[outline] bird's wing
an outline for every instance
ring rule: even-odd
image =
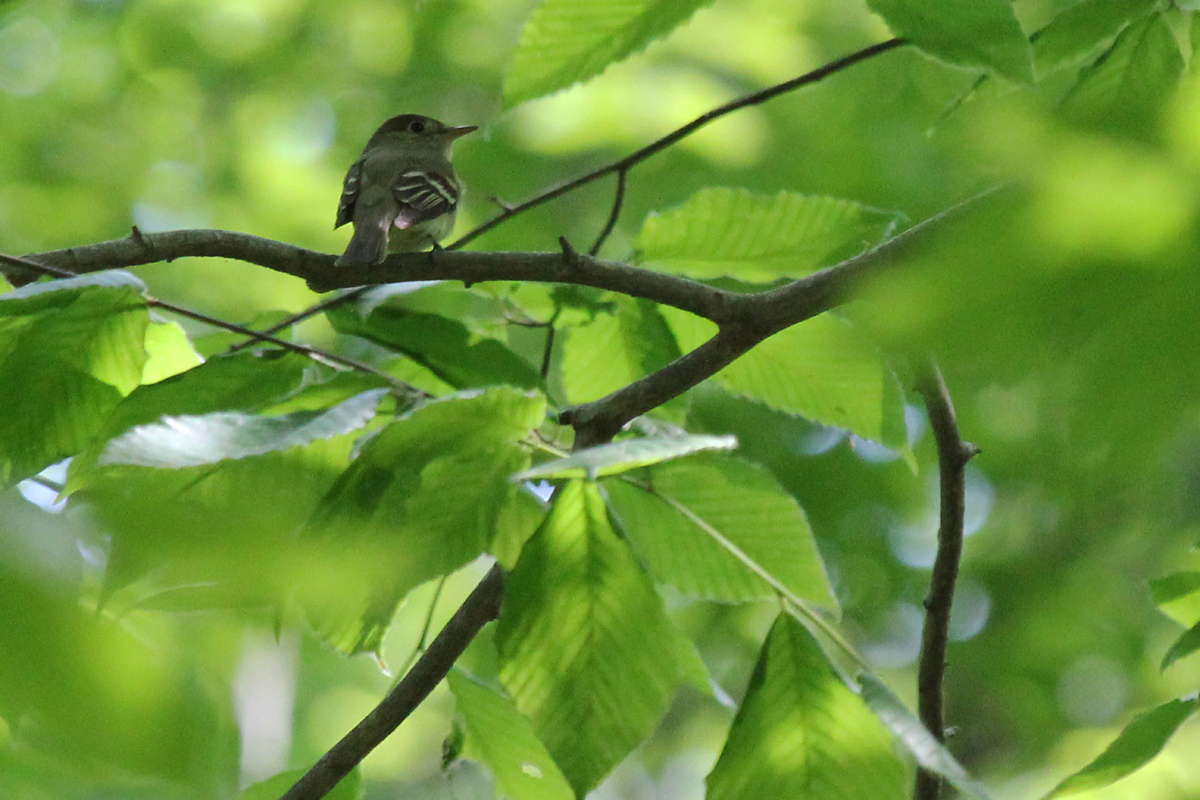
[[[344,180],[343,191],[341,195],[335,223],[335,229],[351,221],[359,193],[364,159],[359,158],[350,168]]]
[[[459,190],[453,178],[444,175],[418,170],[402,172],[393,186],[393,193],[400,206],[400,212],[394,223],[397,228],[404,229],[425,221],[455,211],[458,200]]]

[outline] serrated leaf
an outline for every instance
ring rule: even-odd
[[[1163,15],[1159,13],[1150,15],[1124,29],[1110,48],[1092,65],[1080,71],[1076,83],[1063,102],[1063,108],[1072,119],[1093,125],[1105,131],[1126,132],[1140,132],[1146,130],[1170,98],[1184,67],[1184,62],[1173,34]]]
[[[679,458],[703,451],[736,449],[738,440],[732,436],[688,435],[675,437],[629,439],[587,448],[560,459],[548,462],[513,476],[513,480],[584,478],[592,480]]]
[[[953,65],[969,69],[986,69],[1020,83],[1033,83],[1033,67],[1029,45],[1008,0],[958,0],[950,4],[938,0],[868,0],[869,7],[883,18],[896,35],[908,39],[927,54]]]
[[[94,442],[72,462],[67,485],[69,493],[87,484],[91,471],[109,442],[133,428],[169,416],[192,416],[224,411],[251,411],[263,408],[299,387],[304,378],[306,359],[296,354],[282,354],[277,357],[264,357],[251,352],[229,357],[214,358],[194,368],[156,383],[139,387],[121,402],[105,424]]]
[[[146,358],[144,340],[149,317],[140,282],[123,273],[107,273],[92,277],[30,285],[0,297],[0,408],[0,486],[19,481],[62,459],[81,451],[98,431],[113,408],[140,383]]]
[[[972,778],[944,746],[933,737],[920,721],[888,687],[873,675],[864,672],[858,676],[862,699],[899,741],[914,757],[919,765],[943,777],[965,794],[985,800],[990,796],[984,787]]]
[[[1160,752],[1177,728],[1195,712],[1200,702],[1195,695],[1172,700],[1136,717],[1094,761],[1062,782],[1045,797],[1050,798],[1106,786],[1130,774],[1146,764]]]
[[[907,449],[902,392],[897,380],[874,345],[854,326],[826,313],[775,334],[717,374],[713,380],[733,394],[761,402],[773,408],[850,431],[859,436],[902,451]],[[716,326],[684,312],[664,307],[663,313],[684,350],[694,349],[709,337]]]
[[[588,324],[569,328],[562,350],[561,380],[568,400],[571,404],[590,402],[605,396],[662,367],[679,357],[680,353],[663,318],[652,303],[617,297],[610,303],[611,309],[596,314]],[[674,410],[672,402],[654,410],[660,416],[666,411]]]
[[[574,480],[559,489],[549,516],[525,548],[506,582],[506,596],[496,635],[501,658],[501,679],[579,797],[584,795],[654,729],[670,704],[685,668],[684,656],[690,644],[667,619],[659,596],[611,525],[598,486]]]
[[[329,567],[310,577],[299,590],[314,627],[334,646],[348,653],[376,651],[400,600],[418,584],[457,569],[481,554],[490,544],[505,508],[517,494],[509,476],[528,465],[528,452],[516,443],[543,422],[546,401],[540,396],[502,387],[480,392],[464,393],[425,403],[386,427],[362,447],[361,454],[326,495],[307,532]]]
[[[1169,649],[1163,658],[1160,669],[1164,670],[1176,661],[1192,654],[1200,648],[1200,622],[1183,633]]]
[[[417,312],[392,304],[383,304],[374,308],[364,318],[357,309],[340,306],[328,311],[327,315],[336,330],[345,334],[363,337],[387,349],[407,356],[429,370],[439,379],[458,389],[497,385],[509,385],[524,388],[539,388],[543,383],[538,370],[499,341],[491,337],[474,335],[463,323],[435,314]]]
[[[837,604],[804,512],[766,470],[738,459],[701,458],[654,467],[649,473],[648,490],[613,480],[604,483],[626,536],[657,579],[693,595],[707,599],[736,602],[782,596],[836,610]]]
[[[698,278],[730,277],[747,282],[769,282],[782,277],[797,277],[852,256],[882,241],[892,232],[901,215],[831,197],[782,192],[770,197],[739,189],[712,187],[700,190],[679,207],[646,217],[634,246],[638,263],[651,269]]]
[[[281,773],[248,787],[238,796],[238,800],[277,800],[301,778],[306,774],[307,769],[297,769]],[[362,797],[361,772],[357,766],[351,772],[323,796],[324,800],[358,800]]]
[[[133,465],[164,468],[184,468],[216,463],[223,460],[244,458],[306,445],[318,439],[329,439],[361,428],[373,419],[377,407],[388,392],[382,388],[365,392],[334,407],[320,412],[302,411],[275,417],[231,412],[221,412],[207,415],[165,417],[156,422],[134,427],[110,442],[97,460],[100,465]]]
[[[1066,9],[1041,30],[1032,45],[1036,69],[1043,75],[1074,61],[1102,43],[1116,36],[1129,21],[1152,11],[1157,4],[1157,0],[1083,0]]]
[[[506,71],[503,90],[505,105],[510,107],[527,100],[554,92],[599,74],[609,65],[643,49],[650,42],[666,34],[686,20],[699,8],[708,4],[710,0],[611,0],[599,3],[588,0],[545,0],[534,12],[524,26],[519,43]]]
[[[546,749],[534,732],[530,721],[518,712],[511,699],[491,688],[479,683],[458,669],[454,669],[447,676],[449,687],[457,701],[458,709],[464,718],[473,751],[477,751],[495,777],[500,794],[514,800],[574,800],[575,794]]]
[[[709,800],[741,800],[748,798],[820,797],[824,800],[845,800],[902,798],[906,793],[905,769],[893,752],[887,731],[831,669],[819,645],[804,627],[785,613],[779,615],[764,644],[747,690],[718,761],[706,780]]]

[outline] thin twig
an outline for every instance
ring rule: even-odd
[[[291,342],[199,312],[144,294],[144,300],[147,306],[173,313],[225,330],[250,337],[255,340],[267,342],[286,350],[300,354],[319,362],[332,366],[372,374],[385,380],[396,388],[408,393],[423,394],[420,390],[369,364],[314,347]],[[38,263],[29,259],[0,254],[0,262],[26,270],[60,279],[67,279],[79,277],[76,272],[58,267]],[[138,231],[134,237],[141,242],[146,235]]]
[[[415,660],[426,651],[427,638],[432,625],[434,615],[442,593],[448,579],[448,575],[443,575],[439,580],[435,588],[433,596],[430,601],[419,637],[410,655],[405,662],[401,672],[406,674]]]
[[[798,77],[732,101],[708,112],[644,147],[621,159],[503,211],[492,219],[478,226],[454,242],[448,249],[457,249],[511,218],[612,173],[625,171],[719,118],[743,108],[763,103],[775,97],[817,82],[846,68],[875,56],[907,44],[904,39],[892,39],[862,49]]]
[[[952,603],[963,546],[965,502],[965,466],[979,450],[961,439],[949,391],[937,366],[932,361],[917,373],[916,389],[924,398],[937,447],[940,484],[940,517],[937,552],[931,575],[929,592],[924,602],[926,613],[918,671],[918,712],[922,723],[939,742],[945,742],[945,728],[943,687]],[[914,800],[939,800],[942,784],[939,774],[920,768],[914,787]]]
[[[260,335],[273,335],[281,331],[306,320],[318,314],[345,303],[353,301],[361,297],[376,286],[362,286],[322,301],[307,308],[260,332]],[[229,348],[227,353],[234,353],[252,345],[256,339],[251,338]]]
[[[446,675],[457,659],[483,627],[498,617],[503,591],[503,571],[497,563],[490,570],[407,674],[368,715],[318,760],[316,764],[282,796],[280,800],[317,800],[325,795],[408,717]]]
[[[617,179],[613,204],[609,217],[603,229],[589,251],[589,255],[595,257],[615,227],[622,207],[625,194],[627,178],[627,169],[617,170]]]

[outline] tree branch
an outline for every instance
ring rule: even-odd
[[[317,800],[325,795],[408,717],[447,674],[457,659],[484,626],[498,617],[503,593],[503,569],[495,564],[405,676],[368,715],[318,760],[316,764],[282,796],[280,800]]]
[[[961,439],[949,391],[936,364],[930,362],[917,376],[916,389],[924,398],[937,446],[940,482],[940,518],[937,553],[932,571],[929,592],[924,603],[926,614],[918,671],[918,712],[922,723],[939,742],[945,741],[943,687],[952,603],[963,546],[965,497],[965,466],[979,450]],[[938,800],[941,793],[941,777],[931,771],[919,769],[914,788],[914,800]]]
[[[493,196],[489,198],[501,208],[500,215],[468,232],[444,249],[457,250],[484,233],[515,216],[615,172],[618,176],[615,200],[608,222],[589,252],[594,257],[615,226],[623,203],[627,173],[634,166],[720,117],[746,107],[763,103],[777,96],[819,81],[854,64],[906,44],[905,40],[894,39],[860,50],[803,75],[736,100],[712,110],[624,158],[535,197],[517,206],[508,205]],[[263,332],[273,334],[319,312],[352,300],[363,293],[357,290],[313,306]],[[232,349],[241,349],[245,343]]]
[[[252,340],[267,342],[289,351],[304,355],[316,361],[341,369],[351,369],[381,377],[397,389],[406,393],[424,395],[422,391],[369,364],[317,348],[276,338],[268,332],[260,332],[147,295],[143,296],[147,306],[180,315],[225,330],[247,336]],[[0,271],[15,278],[14,283],[20,285],[32,282],[39,274],[61,279],[78,278],[76,272],[25,258],[0,254],[0,264],[7,265],[10,269]],[[135,237],[141,239],[143,235],[135,230]]]
[[[625,194],[627,178],[627,170],[622,169],[617,171],[617,180],[612,208],[608,219],[604,227],[589,251],[589,256],[597,256],[600,249],[615,227],[621,211]]]

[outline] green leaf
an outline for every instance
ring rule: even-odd
[[[716,375],[713,380],[733,394],[764,403],[772,408],[843,429],[897,450],[907,451],[902,392],[897,380],[874,345],[859,330],[840,318],[824,314],[776,333]],[[666,308],[662,310],[684,351],[696,348],[716,330],[714,325],[682,311]]]
[[[1029,44],[1007,0],[958,0],[948,3],[937,0],[868,0],[869,7],[882,17],[897,36],[908,39],[926,53],[953,65],[969,69],[986,69],[1020,83],[1033,83],[1033,68]]]
[[[917,764],[943,777],[965,794],[986,800],[989,796],[985,788],[973,779],[941,743],[934,738],[920,721],[888,687],[873,675],[865,672],[858,676],[862,699],[907,750],[915,757]]]
[[[105,424],[96,441],[73,461],[67,485],[68,493],[87,483],[89,473],[110,441],[133,428],[170,416],[193,416],[225,411],[248,411],[259,410],[295,391],[304,379],[307,359],[294,353],[265,356],[247,352],[233,356],[213,358],[199,366],[156,383],[140,387],[123,400]]]
[[[674,437],[629,439],[587,448],[560,459],[548,462],[513,476],[514,480],[584,478],[592,480],[671,460],[704,451],[715,450],[730,450],[737,447],[736,436],[687,435]]]
[[[193,347],[182,327],[176,323],[151,320],[146,330],[144,342],[147,356],[141,380],[142,384],[150,384],[158,382],[191,369],[202,363],[202,359]]]
[[[458,669],[454,669],[447,676],[449,686],[457,701],[459,711],[464,718],[473,751],[477,751],[494,775],[499,793],[514,800],[573,800],[575,794],[541,741],[537,737],[529,720],[518,712],[511,699],[497,691],[478,682]]]
[[[374,389],[358,395],[332,408],[320,412],[302,411],[275,417],[254,415],[237,412],[222,412],[199,416],[179,416],[165,417],[156,422],[135,427],[110,442],[98,458],[101,465],[121,464],[168,468],[184,468],[216,463],[223,460],[244,458],[305,445],[319,439],[326,439],[362,428],[374,418],[376,408],[388,393],[386,389]]]
[[[647,216],[635,243],[636,262],[651,269],[698,278],[730,277],[747,282],[767,282],[786,277],[797,277],[848,258],[884,240],[893,230],[901,215],[831,197],[782,192],[770,197],[739,189],[712,187],[700,190],[679,207]]]
[[[140,383],[146,358],[144,339],[149,317],[140,282],[125,273],[99,273],[82,278],[29,285],[0,297],[0,409],[0,486],[19,481],[62,459],[81,451],[98,431],[113,408]]]
[[[708,0],[615,0],[599,3],[588,0],[545,0],[534,12],[524,26],[519,43],[506,72],[503,90],[505,105],[510,107],[530,99],[554,92],[599,74],[608,66],[642,49],[650,42],[668,33],[690,17],[697,9],[708,4]]]
[[[1200,617],[1200,572],[1186,571],[1169,575],[1162,578],[1150,581],[1151,594],[1155,603],[1159,605],[1162,612],[1183,626],[1187,627]]]
[[[499,341],[490,337],[474,335],[463,323],[435,314],[416,312],[397,305],[385,303],[376,307],[363,317],[356,308],[339,306],[326,313],[336,330],[345,334],[363,337],[387,349],[407,356],[432,372],[437,378],[459,389],[493,385],[510,385],[525,388],[538,388],[543,384],[538,370]]]
[[[888,732],[830,668],[819,645],[802,625],[787,614],[779,614],[760,653],[748,689],[719,758],[706,780],[708,800],[741,800],[748,798],[818,797],[827,800],[845,800],[902,798],[906,792],[905,770],[893,752]]]
[[[1157,604],[1165,604],[1179,600],[1200,590],[1200,572],[1194,571],[1186,571],[1172,574],[1149,582],[1153,601]]]
[[[150,587],[129,587],[144,598],[147,588],[156,593],[181,587],[214,584],[208,595],[216,608],[278,602],[291,584],[322,564],[309,565],[309,554],[296,534],[311,516],[321,498],[347,466],[353,442],[350,435],[316,440],[307,446],[187,468],[163,469],[143,466],[109,465],[94,469],[76,496],[87,504],[91,516],[111,534],[112,544],[105,576],[104,598],[153,571],[154,577]],[[193,602],[204,602],[205,591],[184,592]]]
[[[1157,4],[1157,0],[1083,0],[1065,9],[1041,30],[1032,45],[1036,69],[1042,75],[1075,61],[1102,43],[1115,37],[1129,21],[1152,11]]]
[[[1162,661],[1160,669],[1164,670],[1174,662],[1195,652],[1200,648],[1200,622],[1183,633],[1180,637],[1169,649]]]
[[[248,787],[238,796],[238,800],[277,800],[301,778],[306,774],[307,769],[297,769],[281,773]],[[323,796],[324,800],[360,800],[363,794],[360,768],[356,767],[331,790]]]
[[[574,480],[559,489],[547,519],[525,548],[506,582],[506,596],[496,635],[502,662],[501,679],[579,797],[584,795],[653,730],[670,704],[688,662],[690,645],[666,617],[661,599],[611,525],[598,486]]]
[[[0,529],[0,634],[0,712],[7,720],[2,772],[8,773],[15,749],[33,754],[42,775],[55,775],[66,764],[75,774],[102,774],[110,780],[116,772],[137,776],[146,785],[193,784],[192,796],[213,796],[227,773],[229,747],[237,748],[226,732],[235,727],[227,715],[228,700],[197,679],[198,659],[180,651],[172,636],[163,627],[151,626],[135,631],[80,605],[76,582],[62,579],[69,574],[47,559],[53,526],[40,521],[32,539],[13,528],[11,516]],[[9,797],[58,797],[57,791],[5,794]]]
[[[1173,34],[1163,14],[1151,14],[1140,21],[1125,28],[1110,48],[1094,63],[1081,71],[1074,86],[1063,102],[1064,111],[1074,120],[1095,126],[1103,131],[1121,133],[1141,133],[1150,126],[1170,98],[1184,67],[1184,62]]]
[[[1194,713],[1200,702],[1194,694],[1185,698],[1172,700],[1136,717],[1094,761],[1062,782],[1045,797],[1049,798],[1106,786],[1130,774],[1146,764],[1160,752],[1179,725]]]
[[[604,482],[624,533],[656,578],[686,593],[711,600],[738,602],[782,595],[836,610],[837,606],[809,525],[802,509],[765,469],[736,459],[699,458],[655,467],[649,471],[649,490],[614,480]]]
[[[545,403],[541,396],[508,388],[497,388],[481,392],[463,393],[423,404],[386,427],[362,447],[360,455],[327,494],[307,531],[324,565],[299,588],[313,626],[335,647],[349,653],[377,650],[401,599],[420,583],[458,569],[488,549],[506,507],[518,500],[510,476],[528,465],[528,451],[517,443],[544,421]]]
[[[664,366],[678,357],[680,353],[663,318],[652,303],[616,297],[612,302],[613,313],[597,313],[590,323],[569,329],[563,349],[561,379],[568,401],[572,404],[588,402],[601,398]],[[656,414],[662,415],[669,405],[655,409]]]

